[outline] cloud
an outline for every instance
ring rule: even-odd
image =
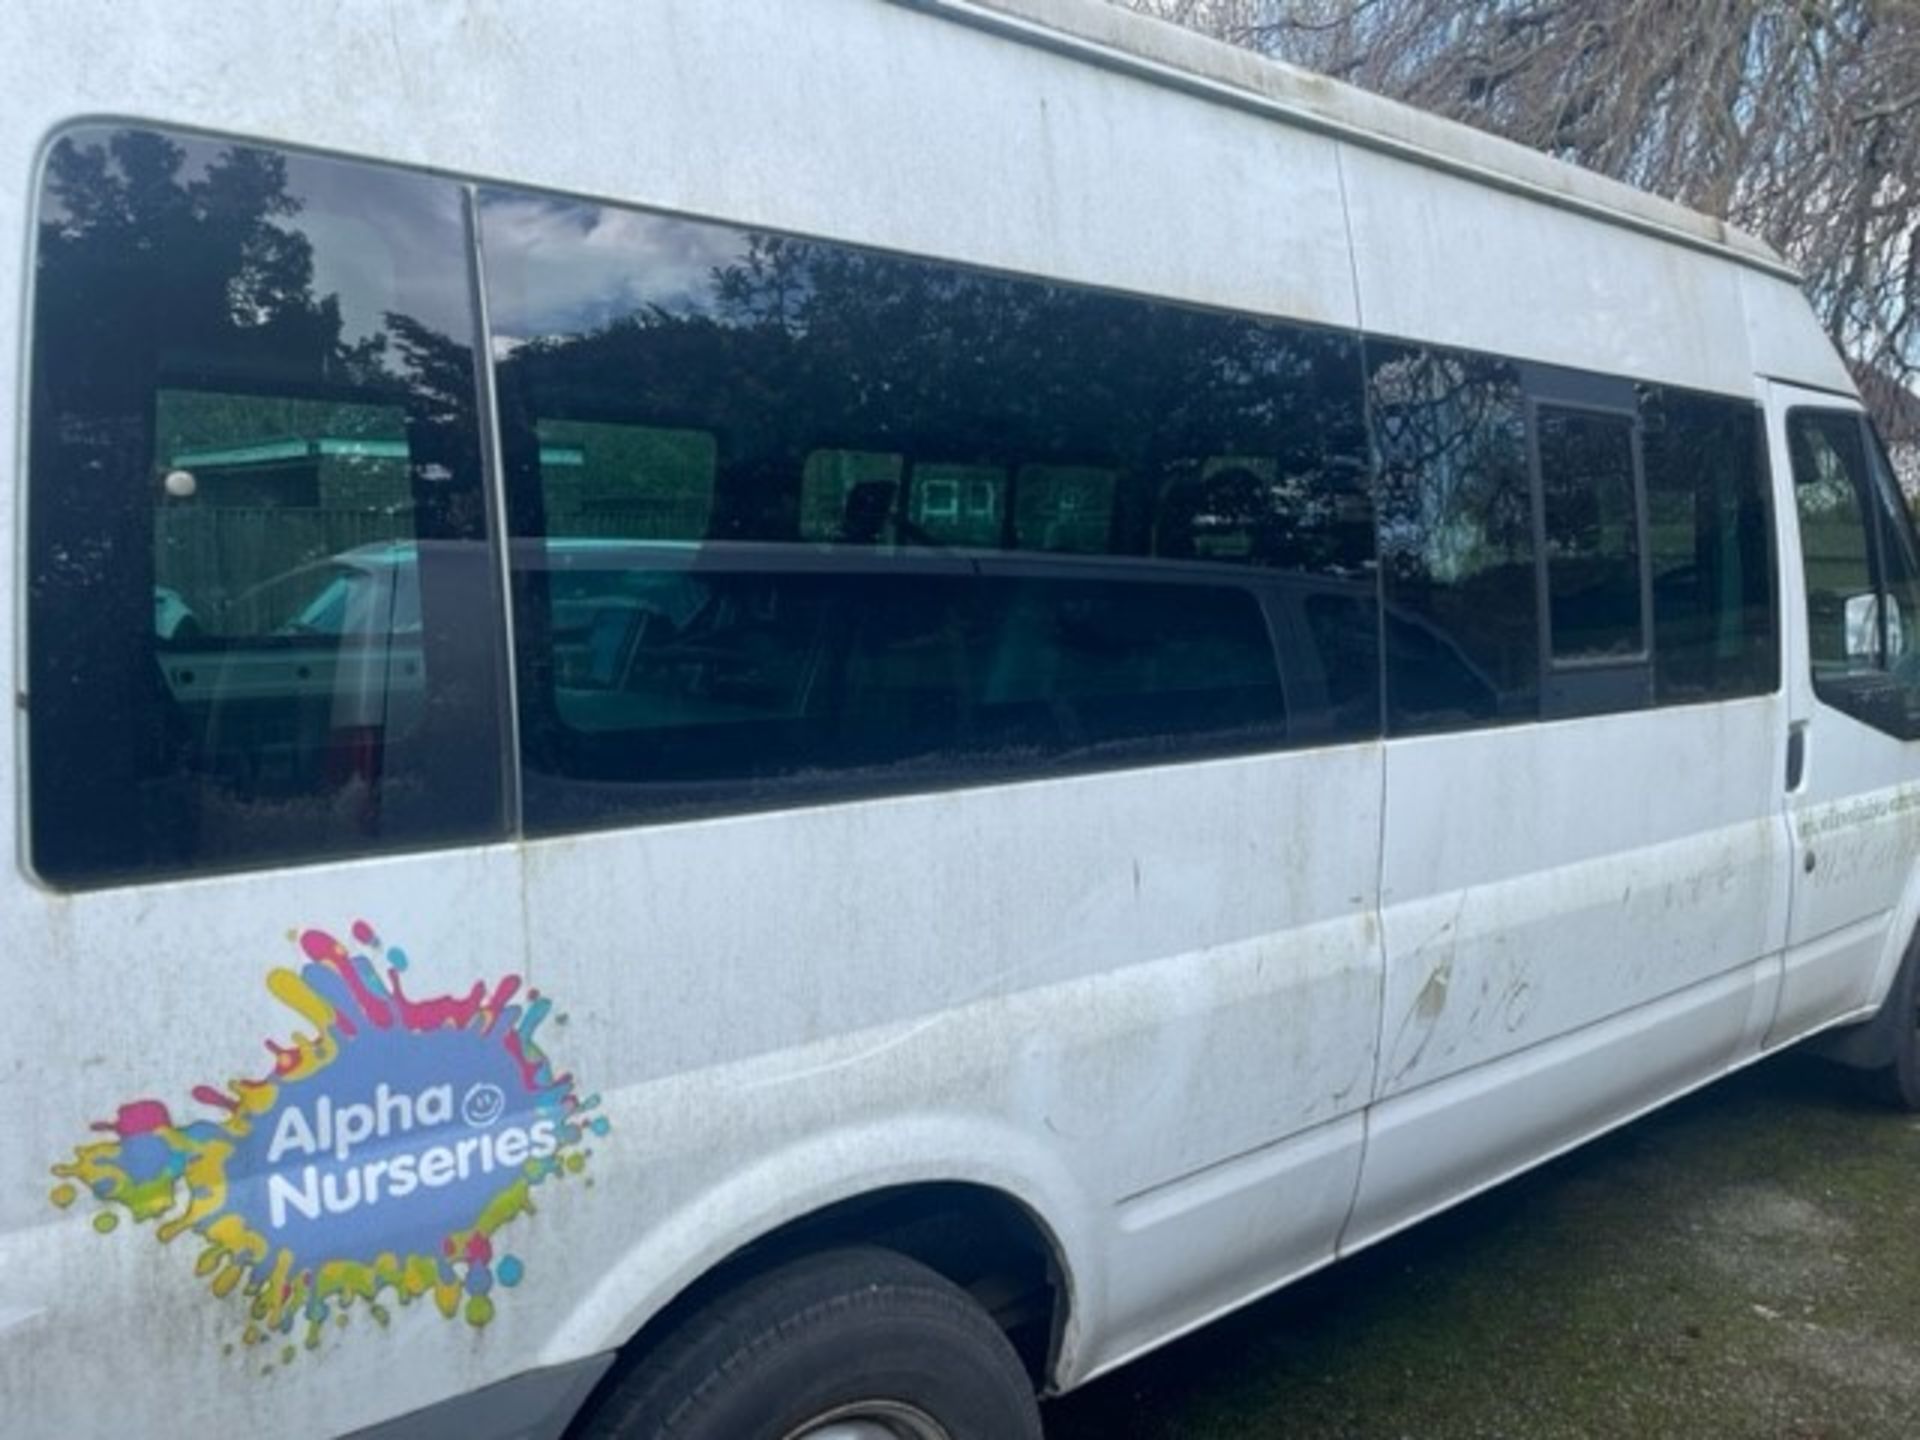
[[[681,314],[705,312],[710,306],[711,272],[744,256],[746,236],[727,227],[573,201],[493,192],[483,195],[481,214],[491,324],[495,334],[523,339],[586,332],[653,305]]]
[[[385,311],[401,312],[464,344],[474,333],[465,267],[450,261],[465,245],[458,187],[449,182],[381,167],[354,164],[292,152],[288,159],[288,189],[302,200],[302,210],[285,227],[305,231],[313,242],[315,294],[338,294],[348,342],[383,329]]]

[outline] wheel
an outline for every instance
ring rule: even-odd
[[[1863,1076],[1869,1092],[1876,1100],[1907,1111],[1920,1111],[1920,940],[1910,949],[1886,1003],[1891,1013],[1894,1025],[1892,1058],[1882,1065],[1865,1072]]]
[[[937,1273],[895,1251],[851,1247],[799,1259],[753,1279],[699,1309],[620,1381],[576,1433],[580,1440],[1041,1440],[1038,1408],[1029,1376],[1006,1337],[978,1303]]]

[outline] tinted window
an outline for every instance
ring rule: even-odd
[[[1641,387],[1639,402],[1653,585],[1656,696],[1663,704],[1765,693],[1775,688],[1778,676],[1771,517],[1758,411],[1746,402],[1650,386]]]
[[[1633,423],[1627,417],[1541,406],[1536,414],[1552,657],[1557,661],[1593,661],[1632,656],[1645,651],[1641,620],[1639,532],[1633,459]]]
[[[642,550],[580,561],[559,546],[545,550],[555,617],[555,772],[534,783],[530,804],[564,805],[578,817],[623,815],[643,795],[650,811],[841,793],[850,775],[873,787],[942,785],[1038,765],[1097,764],[1258,747],[1285,740],[1284,705],[1271,638],[1258,603],[1244,588],[1147,585],[1134,579],[898,566],[886,561],[810,567],[754,548],[713,547],[676,559]]]
[[[103,128],[70,133],[52,149],[42,198],[33,340],[29,648],[32,843],[37,870],[62,885],[498,835],[503,826],[492,597],[477,454],[463,200],[452,184],[258,147]]]
[[[683,803],[726,805],[1159,760],[1377,733],[1377,626],[1358,347],[1350,337],[672,218],[497,191],[482,206],[517,559],[527,823],[535,829],[611,820]],[[697,464],[629,466],[635,506],[704,497],[676,528],[582,520],[556,438],[609,430],[709,437]],[[1316,599],[1358,612],[1350,624],[1307,620]]]
[[[1369,341],[1367,351],[1378,490],[1379,549],[1387,610],[1387,716],[1391,732],[1410,733],[1532,717],[1538,713],[1540,647],[1524,399],[1516,369],[1502,360]]]
[[[1789,427],[1809,610],[1809,641],[1816,679],[1884,668],[1890,650],[1897,648],[1904,622],[1888,634],[1875,599],[1877,531],[1871,509],[1864,448],[1857,417],[1849,412],[1795,412]]]

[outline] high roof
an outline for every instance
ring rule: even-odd
[[[903,4],[1235,107],[1255,111],[1289,123],[1693,248],[1708,250],[1757,269],[1795,280],[1799,277],[1766,242],[1714,218],[1491,134],[1134,12],[1106,0],[895,0]]]

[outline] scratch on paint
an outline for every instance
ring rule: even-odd
[[[535,1039],[552,1003],[513,975],[455,996],[410,997],[402,981],[408,958],[361,920],[352,926],[353,949],[323,930],[289,933],[305,961],[269,972],[266,988],[308,1027],[266,1044],[274,1060],[266,1075],[193,1088],[192,1097],[219,1117],[179,1121],[160,1099],[135,1099],[92,1127],[104,1135],[53,1166],[52,1202],[65,1210],[86,1191],[99,1205],[91,1224],[105,1235],[125,1216],[169,1243],[190,1232],[202,1246],[193,1267],[216,1297],[243,1296],[247,1346],[279,1341],[283,1363],[298,1353],[287,1339],[303,1324],[305,1349],[316,1348],[328,1322],[344,1324],[356,1302],[383,1328],[391,1319],[385,1300],[405,1305],[429,1295],[442,1315],[484,1327],[494,1315],[493,1289],[517,1287],[526,1268],[517,1256],[495,1250],[498,1234],[533,1207],[537,1186],[583,1173],[591,1153],[586,1139],[609,1131],[596,1096],[580,1097],[571,1074],[556,1073]]]

